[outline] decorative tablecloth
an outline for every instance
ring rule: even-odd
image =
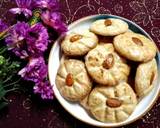
[[[3,109],[0,113],[0,128],[89,128],[94,127],[85,124],[72,117],[69,113],[65,111],[55,98],[53,101],[42,101],[39,97],[32,94],[32,91],[28,91],[24,93],[23,92],[8,94],[7,99],[9,100],[9,104],[8,108]],[[96,14],[109,14],[118,15],[129,19],[139,24],[142,28],[148,32],[156,43],[160,50],[160,0],[60,0],[61,12],[63,18],[67,24],[69,24],[78,19],[89,15]],[[129,125],[123,128],[160,128],[160,97],[154,106],[144,117]],[[14,18],[7,10],[12,7],[16,6],[13,0],[0,0],[0,18],[8,22],[14,22]],[[28,84],[28,88],[31,88]]]

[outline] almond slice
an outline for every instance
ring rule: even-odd
[[[70,38],[70,42],[74,42],[82,38],[83,36],[78,34],[76,35],[75,35]]]
[[[65,83],[66,81],[66,85],[71,86],[72,86],[74,82],[73,77],[74,76],[70,73],[68,73],[66,79]]]
[[[108,100],[107,98],[106,105],[113,108],[120,107],[122,105],[122,101],[119,100],[115,98],[109,98]]]
[[[109,69],[114,65],[114,59],[113,54],[109,53],[111,54],[108,54],[102,65],[104,67],[102,68]]]
[[[136,44],[140,46],[143,46],[143,42],[138,38],[134,37],[132,37],[132,41]]]

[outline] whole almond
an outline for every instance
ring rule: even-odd
[[[82,38],[82,35],[77,35],[79,34],[75,35],[70,38],[70,42],[74,42]]]
[[[106,105],[113,108],[120,107],[122,103],[123,102],[115,98],[109,98],[108,100],[107,98]]]
[[[104,22],[105,26],[109,26],[112,25],[112,21],[108,19],[107,18]]]
[[[74,82],[73,77],[74,76],[70,73],[68,73],[66,79],[65,83],[66,81],[66,85],[71,86],[72,86]]]
[[[143,46],[143,42],[138,38],[134,37],[132,37],[132,41],[136,44],[140,46]]]
[[[113,66],[114,62],[114,59],[113,54],[109,53],[111,54],[108,54],[102,65],[105,69],[109,69]]]

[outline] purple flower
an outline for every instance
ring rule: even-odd
[[[14,27],[10,29],[8,34],[10,35],[7,38],[6,36],[5,42],[7,43],[8,49],[8,50],[12,50],[16,55],[23,59],[27,57],[28,57],[28,53],[27,46],[25,38],[27,34],[27,32],[29,29],[29,24],[28,24],[24,22],[19,22],[13,26]]]
[[[8,28],[8,27],[0,18],[0,32],[2,32]]]
[[[38,93],[41,94],[41,98],[44,99],[53,99],[54,92],[53,91],[52,87],[49,83],[48,81],[42,82],[44,81],[41,81],[37,83],[36,84],[33,89],[34,89],[34,93]]]
[[[47,65],[46,65],[43,57],[41,56],[37,58],[30,58],[29,63],[28,62],[27,66],[20,70],[18,74],[22,76],[21,77],[25,79],[25,80],[29,80],[35,82],[35,83],[44,79],[47,75],[48,70],[47,69]]]
[[[59,4],[57,0],[34,0],[34,6],[42,9],[45,9],[57,11],[59,8]]]
[[[61,34],[66,32],[67,30],[66,24],[62,22],[61,18],[60,13],[56,12],[52,12],[46,11],[42,13],[41,18],[45,24],[51,27],[57,31],[57,32]]]
[[[41,23],[38,23],[32,26],[31,27],[28,32],[27,38],[28,50],[29,52],[30,50],[30,53],[34,56],[38,55],[38,56],[44,52],[47,48],[48,44],[48,40],[49,36],[47,30]]]
[[[9,11],[14,14],[19,14],[23,13],[26,17],[32,16],[32,11],[30,10],[31,8],[31,4],[32,0],[16,0],[16,5],[17,3],[18,8],[11,8]]]

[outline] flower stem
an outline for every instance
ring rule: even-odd
[[[3,84],[9,81],[13,76],[12,74],[11,76],[9,76],[4,82],[3,80]]]
[[[30,19],[29,23],[31,26],[39,22],[40,20],[40,18],[41,10],[34,10],[33,13],[33,17]]]
[[[22,78],[19,79],[16,81],[12,83],[4,85],[4,87],[8,87],[12,85],[17,84],[21,79]]]
[[[8,36],[8,31],[14,26],[10,26],[10,27],[1,32],[0,33],[0,40],[1,40]]]
[[[7,90],[6,93],[14,91],[20,89],[18,88],[14,88]]]
[[[3,47],[1,52],[1,48],[0,51],[0,55],[4,53],[7,49],[6,47]]]
[[[6,37],[8,30],[7,29],[5,30],[4,31],[0,33],[0,40],[4,39]]]
[[[2,99],[6,102],[8,102],[8,98],[7,100],[4,96]]]

